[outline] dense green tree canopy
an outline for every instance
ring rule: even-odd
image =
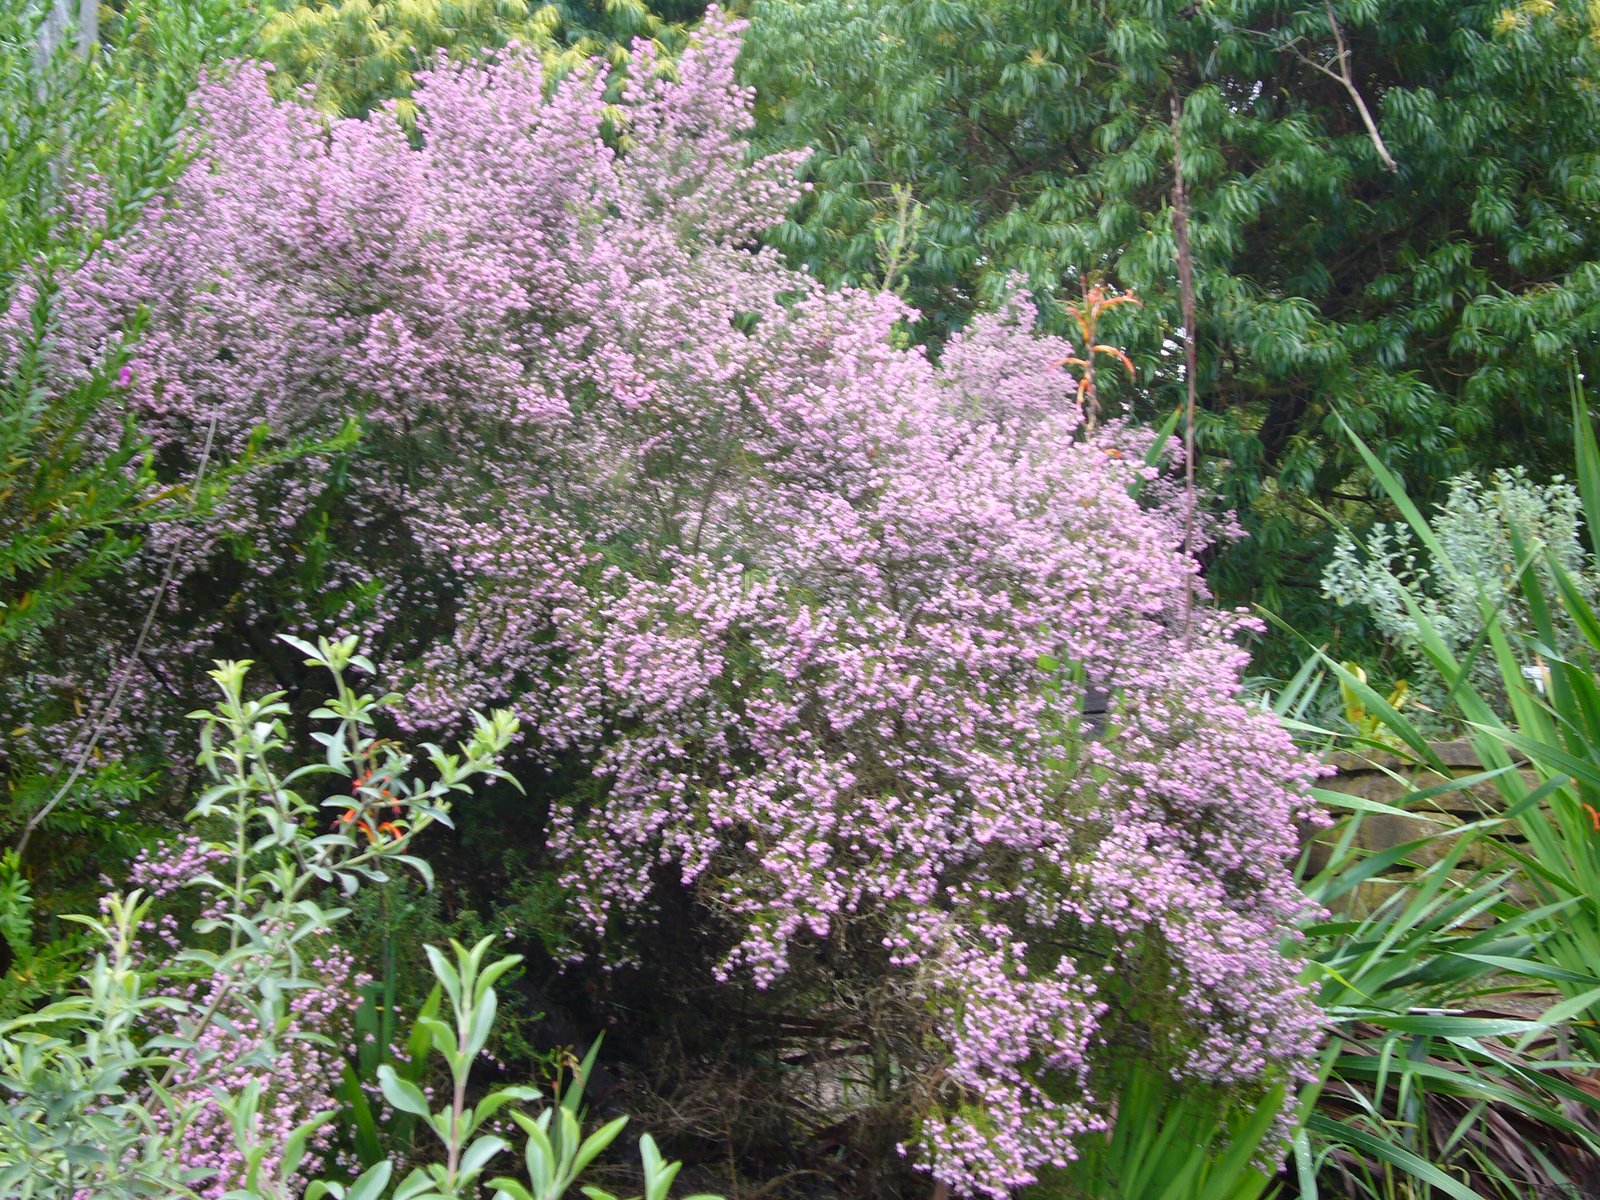
[[[1420,494],[1461,469],[1563,461],[1567,364],[1600,365],[1600,102],[1596,32],[1584,1],[1336,0],[759,0],[744,62],[763,99],[762,146],[814,145],[811,198],[775,235],[779,245],[829,279],[883,279],[886,265],[923,315],[922,335],[935,342],[1020,276],[1055,300],[1045,308],[1067,330],[1063,307],[1096,275],[1144,300],[1109,314],[1100,339],[1125,345],[1141,369],[1124,402],[1145,418],[1170,413],[1182,394],[1176,256],[1171,215],[1173,102],[1182,106],[1181,150],[1190,196],[1198,305],[1201,476],[1242,513],[1252,536],[1211,566],[1224,595],[1261,599],[1305,623],[1324,546],[1313,502],[1339,504],[1368,490],[1337,422],[1342,413]]]

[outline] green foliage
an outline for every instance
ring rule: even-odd
[[[160,1006],[156,998],[144,995],[131,955],[132,936],[148,904],[113,896],[103,920],[86,921],[104,949],[90,961],[75,994],[0,1023],[0,1086],[8,1101],[0,1110],[0,1189],[22,1200],[72,1194],[75,1187],[92,1180],[109,1184],[103,1195],[145,1196],[161,1194],[162,1181],[173,1174],[162,1139],[150,1135],[150,1117],[126,1096],[125,1078],[131,1071],[159,1069],[160,1055],[139,1045],[135,1024]]]
[[[1558,390],[1570,354],[1600,369],[1600,96],[1593,26],[1583,0],[1524,5],[1503,21],[1504,0],[1200,0],[928,0],[757,0],[743,64],[763,103],[760,146],[813,146],[813,193],[773,241],[828,280],[894,281],[924,313],[920,335],[934,342],[1001,293],[1015,273],[1052,298],[1046,316],[1070,334],[1063,307],[1098,277],[1144,301],[1109,318],[1101,337],[1126,349],[1139,368],[1135,388],[1105,373],[1104,399],[1148,419],[1177,407],[1183,387],[1172,339],[1181,326],[1171,213],[1173,101],[1180,105],[1199,319],[1200,481],[1242,514],[1251,537],[1209,565],[1223,597],[1259,599],[1323,641],[1328,615],[1315,589],[1330,535],[1311,499],[1364,518],[1379,494],[1336,425],[1340,412],[1423,500],[1437,481],[1471,470],[1522,463],[1535,472],[1559,459],[1568,431],[1544,398]],[[1389,172],[1350,91],[1318,67],[1337,66],[1342,38],[1353,84],[1399,168]],[[907,230],[911,262],[883,259]],[[903,220],[900,188],[921,207],[914,225]]]
[[[1340,1195],[1397,1196],[1426,1184],[1449,1196],[1589,1195],[1600,1180],[1600,1107],[1584,1072],[1600,1049],[1600,780],[1600,624],[1588,591],[1566,563],[1571,522],[1562,522],[1554,538],[1523,537],[1535,527],[1510,521],[1512,587],[1475,591],[1474,636],[1454,640],[1424,591],[1396,586],[1418,652],[1452,703],[1454,729],[1470,740],[1485,770],[1454,780],[1417,722],[1350,668],[1320,654],[1321,666],[1381,724],[1382,745],[1449,782],[1412,791],[1400,803],[1421,813],[1441,793],[1490,782],[1500,801],[1480,819],[1371,854],[1359,849],[1358,820],[1387,806],[1324,792],[1356,817],[1334,841],[1330,862],[1307,885],[1313,899],[1335,905],[1357,886],[1406,866],[1420,868],[1365,920],[1335,917],[1310,928],[1324,1004],[1334,1028],[1320,1086],[1307,1101],[1306,1136],[1297,1147],[1302,1193],[1315,1196],[1316,1179],[1339,1180]],[[1472,572],[1371,449],[1358,438],[1352,442],[1441,574]],[[1584,399],[1575,386],[1571,414],[1578,453],[1578,486],[1587,522],[1600,521],[1600,456]],[[1491,663],[1496,677],[1484,683],[1477,662]],[[1462,865],[1474,857],[1488,866],[1469,872]],[[1282,712],[1300,711],[1285,693]]]
[[[82,938],[69,936],[40,943],[35,924],[33,890],[15,851],[7,850],[0,857],[0,963],[6,968],[0,975],[0,1019],[17,1015],[64,991],[73,982],[73,973],[83,956]]]
[[[286,995],[315,982],[305,975],[305,938],[328,928],[344,911],[318,902],[330,885],[346,892],[385,878],[385,867],[406,866],[426,874],[427,864],[408,852],[414,837],[434,822],[447,822],[451,798],[477,777],[501,774],[495,763],[516,729],[508,715],[480,718],[475,736],[456,754],[423,746],[435,778],[415,780],[411,754],[374,731],[372,718],[395,699],[354,692],[345,681],[350,669],[372,670],[350,642],[296,643],[310,665],[331,673],[336,694],[312,715],[332,728],[314,735],[326,751],[322,761],[285,771],[279,761],[286,747],[282,693],[251,699],[244,694],[248,663],[223,663],[211,674],[222,695],[216,710],[193,714],[202,723],[200,764],[211,780],[189,816],[196,829],[218,834],[206,846],[228,865],[195,878],[215,899],[184,948],[156,981],[144,978],[132,949],[151,902],[137,893],[111,896],[100,917],[77,917],[100,947],[78,988],[47,1006],[0,1023],[0,1086],[11,1098],[0,1121],[0,1192],[21,1197],[56,1196],[84,1185],[99,1195],[187,1194],[198,1177],[192,1157],[178,1152],[191,1124],[214,1098],[205,1088],[173,1089],[175,1079],[200,1077],[227,1052],[227,1032],[244,1012],[258,1030],[284,1032]],[[203,1005],[169,990],[173,979],[212,980]],[[258,1090],[234,1097],[241,1129],[252,1128]],[[342,785],[339,793],[318,802],[304,792],[331,775]],[[298,1155],[281,1156],[279,1185],[295,1173]],[[171,1028],[153,1037],[148,1020],[160,1010]],[[384,786],[361,781],[363,769],[373,770]]]
[[[155,819],[161,814],[154,773],[136,770],[121,760],[112,760],[87,771],[60,799],[31,843],[38,851],[27,856],[27,871],[40,891],[48,892],[49,907],[56,911],[78,911],[92,903],[102,892],[98,874],[110,863],[126,861],[164,832]],[[56,795],[56,780],[46,775],[25,775],[13,781],[9,803],[0,813],[0,836],[15,842],[26,826]]]
[[[1081,1158],[1038,1189],[1044,1195],[1072,1200],[1260,1200],[1277,1194],[1276,1180],[1263,1168],[1279,1130],[1276,1123],[1284,1102],[1284,1087],[1277,1084],[1257,1106],[1230,1104],[1225,1094],[1207,1095],[1195,1088],[1181,1089],[1150,1062],[1131,1059],[1122,1064],[1114,1088],[1119,1103],[1114,1128],[1103,1138],[1086,1138]]]
[[[113,379],[119,363],[112,358],[88,385],[54,396],[30,359],[19,363],[19,370],[5,379],[0,402],[0,612],[0,664],[17,653],[17,643],[53,623],[92,581],[113,571],[139,544],[131,526],[164,499],[136,434],[129,426],[108,453],[97,453],[84,434],[87,423],[114,403]],[[34,305],[32,339],[37,345],[48,325],[48,299]]]
[[[106,813],[103,790],[92,788],[81,794],[93,797],[87,804],[66,806],[51,824],[50,834],[35,845],[45,869],[27,870],[17,852],[8,848],[0,859],[0,1018],[18,1015],[43,1000],[62,995],[74,982],[85,948],[82,931],[62,918],[91,905],[99,893],[81,885],[94,877],[99,864],[79,858],[73,851],[86,846],[117,852],[118,861],[127,861],[152,840],[150,829],[138,821]],[[20,827],[23,814],[9,814],[0,827],[10,833]],[[52,851],[65,851],[66,861],[57,860]]]
[[[335,1094],[344,1107],[343,1122],[352,1150],[365,1169],[389,1160],[391,1153],[409,1159],[414,1152],[418,1133],[417,1114],[402,1109],[395,1111],[380,1132],[378,1115],[368,1095],[378,1093],[379,1070],[388,1070],[404,1083],[420,1090],[426,1079],[430,1044],[426,1023],[437,1015],[442,995],[436,984],[418,1009],[416,1025],[399,1055],[394,1052],[395,1012],[392,989],[368,990],[355,1018],[356,1052]]]
[[[437,1015],[442,999],[429,956],[430,946],[505,936],[508,921],[490,899],[483,902],[493,910],[485,922],[457,891],[448,914],[440,892],[406,876],[394,876],[382,884],[363,888],[348,900],[349,913],[341,924],[340,943],[357,962],[369,965],[373,979],[362,987],[354,1016],[355,1051],[336,1094],[343,1108],[341,1126],[349,1148],[364,1167],[391,1156],[410,1162],[425,1149],[415,1115],[400,1111],[385,1115],[379,1100],[378,1070],[385,1066],[416,1086],[425,1086],[436,1064],[429,1058],[429,1043],[422,1019]],[[543,1014],[530,1011],[523,989],[511,989],[498,1007],[489,1052],[496,1063],[514,1063],[537,1079],[556,1074],[565,1051],[550,1051],[536,1044],[536,1027]],[[483,788],[475,792],[470,824],[476,826],[483,820]],[[409,1036],[404,1036],[400,1015],[415,1012],[418,1023]],[[437,872],[449,875],[449,862],[432,859]],[[514,983],[524,968],[518,968],[509,977]],[[526,802],[518,789],[505,788]]]
[[[644,0],[599,0],[595,3],[529,0],[307,0],[280,3],[265,23],[259,53],[280,68],[272,86],[279,97],[309,86],[317,104],[326,111],[362,115],[390,100],[397,101],[400,121],[410,127],[416,115],[410,97],[415,75],[441,51],[459,57],[517,42],[541,48],[552,74],[562,74],[600,54],[614,63],[626,62],[631,41],[641,38],[669,52],[682,46],[685,20],[699,15],[704,3],[647,4]]]
[[[298,1179],[313,1139],[338,1113],[322,1111],[288,1132],[259,1119],[270,1073],[291,1031],[285,996],[318,982],[306,975],[309,939],[347,915],[328,901],[386,881],[396,866],[431,874],[411,848],[417,835],[434,823],[449,823],[450,803],[481,779],[506,777],[496,764],[517,729],[509,714],[478,716],[476,732],[456,754],[425,744],[432,780],[417,778],[413,753],[376,733],[374,717],[398,698],[353,691],[346,675],[373,668],[347,641],[293,642],[310,666],[330,673],[336,693],[311,716],[328,727],[312,735],[324,750],[321,760],[289,769],[282,693],[251,699],[245,691],[247,663],[221,663],[212,674],[222,695],[216,709],[193,714],[202,724],[201,764],[211,779],[190,816],[196,830],[211,831],[189,879],[213,899],[170,965],[142,970],[133,949],[152,902],[138,893],[109,896],[99,917],[79,917],[96,947],[79,984],[54,1001],[0,1020],[0,1192],[24,1200],[87,1193],[100,1197],[191,1196],[211,1181],[188,1142],[198,1114],[215,1106],[228,1117],[235,1149],[226,1200],[288,1200],[301,1195]],[[519,963],[515,956],[488,961],[489,937],[469,949],[453,942],[453,957],[425,948],[436,987],[416,1016],[404,1068],[380,1061],[373,1071],[384,1099],[399,1117],[382,1128],[357,1109],[354,1139],[367,1167],[356,1181],[318,1180],[303,1191],[307,1200],[462,1200],[476,1196],[510,1142],[495,1129],[508,1116],[525,1134],[526,1177],[487,1180],[497,1195],[516,1200],[559,1200],[622,1132],[624,1117],[584,1135],[579,1105],[598,1046],[543,1111],[533,1116],[522,1107],[541,1096],[533,1087],[503,1087],[481,1095],[470,1089],[471,1068],[489,1043],[499,1009],[494,984]],[[13,854],[0,861],[0,937],[19,954],[29,953],[28,891]],[[646,1200],[665,1200],[679,1164],[665,1163],[647,1135],[640,1144]],[[394,1149],[408,1150],[411,1130],[426,1132],[442,1157],[415,1166],[395,1183]],[[248,1062],[235,1065],[227,1054],[242,1012],[267,1039]],[[422,1087],[428,1056],[442,1060],[450,1082],[447,1104],[435,1111]],[[195,976],[215,983],[199,1002],[172,990],[172,981]],[[313,789],[331,777],[335,793],[317,801]],[[585,1184],[590,1200],[610,1200],[609,1194]]]
[[[1424,607],[1424,598],[1401,592],[1421,649],[1464,718],[1463,727],[1505,802],[1506,817],[1527,840],[1524,864],[1535,893],[1554,907],[1538,927],[1546,954],[1574,977],[1560,982],[1573,1012],[1588,1015],[1579,1035],[1591,1057],[1600,1051],[1600,992],[1585,981],[1600,957],[1600,799],[1600,649],[1600,621],[1587,590],[1561,560],[1561,546],[1525,541],[1511,528],[1518,567],[1515,593],[1531,620],[1532,630],[1519,631],[1504,619],[1508,604],[1483,597],[1480,610],[1481,634],[1465,648],[1453,647]],[[1579,487],[1589,528],[1600,528],[1600,458],[1585,400],[1574,382],[1571,414],[1578,452]],[[1450,563],[1449,552],[1394,477],[1386,472],[1366,444],[1357,441],[1418,539],[1439,563]],[[1503,719],[1473,680],[1472,664],[1481,655],[1493,660],[1510,712]],[[1408,734],[1403,718],[1391,712],[1387,722],[1397,734]],[[1515,769],[1519,756],[1533,765],[1534,781]],[[1580,635],[1563,646],[1560,628],[1569,626]]]
[[[521,961],[516,955],[485,963],[491,937],[469,949],[452,940],[453,963],[431,946],[426,951],[438,982],[408,1044],[415,1064],[431,1050],[444,1060],[452,1082],[451,1103],[435,1112],[419,1084],[420,1072],[382,1064],[377,1072],[382,1094],[397,1114],[395,1125],[425,1128],[438,1142],[445,1160],[414,1168],[392,1191],[393,1200],[453,1200],[480,1195],[482,1186],[493,1188],[496,1200],[561,1200],[577,1185],[589,1200],[617,1200],[609,1192],[578,1182],[590,1165],[614,1143],[628,1121],[620,1116],[585,1136],[582,1129],[582,1099],[600,1047],[597,1040],[566,1088],[555,1088],[550,1103],[535,1117],[521,1106],[541,1097],[537,1088],[517,1086],[494,1089],[470,1105],[467,1101],[472,1064],[485,1048],[498,1009],[493,983]],[[305,1200],[373,1200],[386,1193],[394,1168],[385,1157],[369,1167],[349,1187],[330,1181],[314,1182],[305,1194]],[[526,1136],[524,1177],[499,1176],[480,1183],[494,1159],[512,1147],[505,1137],[487,1130],[503,1110]],[[682,1164],[665,1162],[648,1133],[639,1140],[645,1200],[665,1200]],[[438,1016],[440,993],[448,997],[454,1025]],[[685,1200],[719,1200],[700,1194]]]
[[[524,1179],[503,1176],[485,1180],[504,1200],[562,1200],[594,1160],[611,1146],[628,1121],[621,1116],[585,1136],[580,1125],[580,1101],[598,1049],[598,1042],[583,1063],[574,1082],[535,1117],[519,1107],[540,1097],[537,1088],[517,1086],[496,1089],[468,1104],[468,1086],[473,1063],[486,1047],[498,1010],[494,982],[521,961],[516,955],[485,963],[491,939],[486,937],[469,950],[453,941],[454,963],[430,946],[427,955],[455,1020],[452,1025],[434,1013],[420,1013],[416,1025],[421,1043],[444,1059],[451,1082],[450,1103],[435,1111],[418,1085],[386,1064],[377,1069],[383,1097],[398,1112],[413,1119],[437,1139],[445,1159],[414,1168],[396,1187],[393,1200],[451,1200],[479,1195],[492,1160],[511,1147],[507,1139],[487,1130],[503,1109],[526,1135]],[[665,1200],[679,1164],[664,1164],[648,1134],[640,1140],[646,1200]],[[348,1200],[366,1186],[379,1195],[393,1170],[387,1159],[366,1171],[348,1191],[336,1184],[316,1183],[306,1192],[306,1200]],[[582,1190],[592,1200],[615,1200],[597,1189],[586,1185]]]
[[[1345,827],[1331,863],[1307,883],[1311,898],[1334,905],[1358,885],[1431,848],[1443,853],[1363,920],[1335,914],[1307,929],[1331,1031],[1318,1082],[1302,1098],[1302,1132],[1296,1140],[1294,1165],[1302,1196],[1396,1197],[1430,1193],[1466,1200],[1526,1196],[1534,1186],[1553,1188],[1545,1194],[1577,1196],[1566,1171],[1593,1161],[1600,1144],[1600,1108],[1557,1050],[1569,1012],[1542,993],[1554,971],[1533,934],[1542,914],[1522,912],[1506,900],[1507,871],[1461,872],[1461,861],[1475,841],[1491,837],[1495,822],[1431,834],[1376,855],[1357,849],[1358,813]],[[1532,1012],[1501,999],[1529,988],[1538,1004]],[[1590,987],[1600,983],[1592,970],[1574,978]],[[1349,798],[1329,793],[1329,801],[1348,804]]]

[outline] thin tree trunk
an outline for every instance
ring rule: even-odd
[[[1197,339],[1192,254],[1189,226],[1189,207],[1182,165],[1180,132],[1183,104],[1175,93],[1171,97],[1171,132],[1174,176],[1172,193],[1173,223],[1177,252],[1184,336],[1186,397],[1184,445],[1185,493],[1184,552],[1187,557],[1194,559],[1196,528],[1195,425],[1197,390]],[[1194,584],[1191,578],[1186,588],[1184,622],[1186,637],[1191,623],[1194,595]]]

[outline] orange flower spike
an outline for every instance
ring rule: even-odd
[[[1104,299],[1099,306],[1100,311],[1123,304],[1132,304],[1138,307],[1142,307],[1142,303],[1137,297],[1130,294],[1124,294]]]
[[[1131,378],[1136,378],[1136,369],[1131,359],[1119,348],[1103,344],[1096,344],[1091,348],[1092,352],[1105,354],[1113,356],[1124,365]]]
[[[369,845],[374,844],[378,841],[378,836],[368,821],[362,820],[358,826],[362,834],[367,838]]]
[[[378,829],[379,834],[387,834],[397,841],[401,839],[404,835],[401,829],[392,822],[384,822],[379,824]]]
[[[1109,295],[1099,282],[1085,288],[1082,301],[1066,306],[1078,329],[1081,343],[1085,348],[1083,357],[1070,357],[1055,363],[1059,367],[1077,367],[1082,373],[1078,389],[1080,403],[1091,401],[1095,393],[1093,381],[1095,354],[1105,354],[1114,357],[1123,364],[1133,379],[1138,376],[1131,359],[1122,351],[1116,347],[1096,342],[1095,337],[1101,318],[1106,311],[1121,304],[1131,304],[1142,307],[1141,302],[1133,295]],[[1092,411],[1088,416],[1092,425],[1094,416]]]
[[[1583,807],[1590,815],[1593,826],[1595,832],[1600,832],[1600,812],[1594,807],[1584,802]]]
[[[1067,307],[1078,327],[1083,341],[1088,344],[1093,341],[1095,331],[1104,312],[1121,304],[1131,304],[1142,307],[1142,303],[1133,295],[1108,295],[1102,285],[1096,284],[1085,289],[1083,301]]]

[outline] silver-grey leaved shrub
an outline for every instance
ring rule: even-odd
[[[286,1078],[294,1044],[317,1036],[295,1027],[293,998],[327,983],[317,969],[330,932],[346,912],[335,901],[402,868],[431,875],[411,849],[418,834],[435,823],[450,824],[451,800],[484,779],[509,779],[496,764],[517,731],[509,714],[475,715],[475,730],[453,753],[429,743],[410,750],[380,735],[374,721],[399,698],[354,690],[351,669],[374,672],[351,640],[290,643],[333,680],[333,696],[312,713],[321,760],[290,767],[284,694],[247,695],[248,662],[222,662],[210,673],[221,696],[215,708],[191,714],[202,725],[200,764],[209,781],[189,816],[195,835],[164,871],[203,896],[202,915],[168,961],[152,966],[140,949],[155,897],[140,890],[108,896],[99,915],[74,917],[90,930],[95,947],[72,993],[0,1025],[0,1195],[18,1198],[206,1197],[221,1200],[379,1200],[449,1200],[488,1193],[504,1200],[557,1200],[622,1130],[619,1119],[584,1138],[579,1123],[580,1086],[531,1116],[538,1089],[509,1086],[469,1102],[469,1074],[495,1023],[495,981],[518,962],[515,957],[487,961],[488,943],[427,953],[453,1017],[422,1016],[427,1045],[444,1060],[453,1086],[437,1112],[419,1088],[386,1069],[379,1074],[385,1098],[395,1109],[414,1114],[439,1140],[439,1157],[401,1174],[384,1160],[350,1183],[318,1178],[333,1104],[286,1125],[272,1098],[282,1089],[330,1097],[337,1082]],[[678,1169],[641,1138],[646,1200],[663,1200]],[[525,1175],[510,1177],[507,1140],[487,1127],[506,1115],[526,1134]]]
[[[1591,399],[1574,373],[1571,398],[1576,494],[1561,479],[1540,490],[1519,476],[1492,481],[1487,493],[1512,485],[1528,490],[1501,510],[1505,542],[1462,539],[1460,525],[1423,514],[1375,452],[1348,429],[1352,444],[1427,559],[1434,579],[1483,580],[1475,608],[1441,609],[1439,595],[1412,574],[1388,593],[1400,606],[1418,658],[1451,704],[1430,729],[1348,667],[1319,652],[1290,692],[1323,669],[1370,714],[1381,737],[1349,739],[1400,757],[1417,786],[1392,805],[1330,792],[1325,801],[1385,820],[1405,811],[1427,830],[1441,797],[1454,792],[1456,812],[1479,810],[1476,820],[1442,822],[1412,840],[1366,852],[1353,824],[1330,834],[1328,866],[1306,882],[1313,899],[1332,905],[1368,881],[1383,877],[1389,896],[1359,922],[1344,914],[1308,928],[1307,939],[1331,1028],[1320,1084],[1302,1095],[1304,1133],[1295,1146],[1301,1196],[1314,1200],[1316,1175],[1338,1196],[1446,1195],[1457,1198],[1600,1195],[1600,1102],[1593,1085],[1600,1054],[1600,660],[1600,622],[1591,560],[1574,537],[1580,516],[1592,539],[1600,524],[1600,457]],[[1442,731],[1466,740],[1483,770],[1463,777],[1442,759],[1435,738]],[[1507,578],[1485,569],[1509,563]]]
[[[1545,592],[1555,592],[1552,563],[1580,584],[1591,603],[1596,596],[1594,562],[1580,539],[1582,503],[1575,487],[1560,475],[1541,485],[1519,468],[1495,472],[1486,483],[1466,474],[1450,481],[1447,498],[1431,519],[1432,534],[1445,553],[1431,554],[1404,523],[1379,524],[1360,546],[1348,531],[1341,536],[1323,579],[1324,594],[1342,606],[1364,605],[1379,632],[1404,657],[1423,709],[1444,713],[1452,708],[1423,644],[1425,637],[1439,637],[1456,657],[1469,661],[1470,683],[1501,712],[1505,712],[1505,693],[1493,655],[1468,655],[1485,638],[1485,612],[1494,613],[1502,628],[1515,636],[1530,637],[1536,625],[1520,583],[1523,570],[1532,569]],[[1559,653],[1577,634],[1570,619],[1558,616]]]

